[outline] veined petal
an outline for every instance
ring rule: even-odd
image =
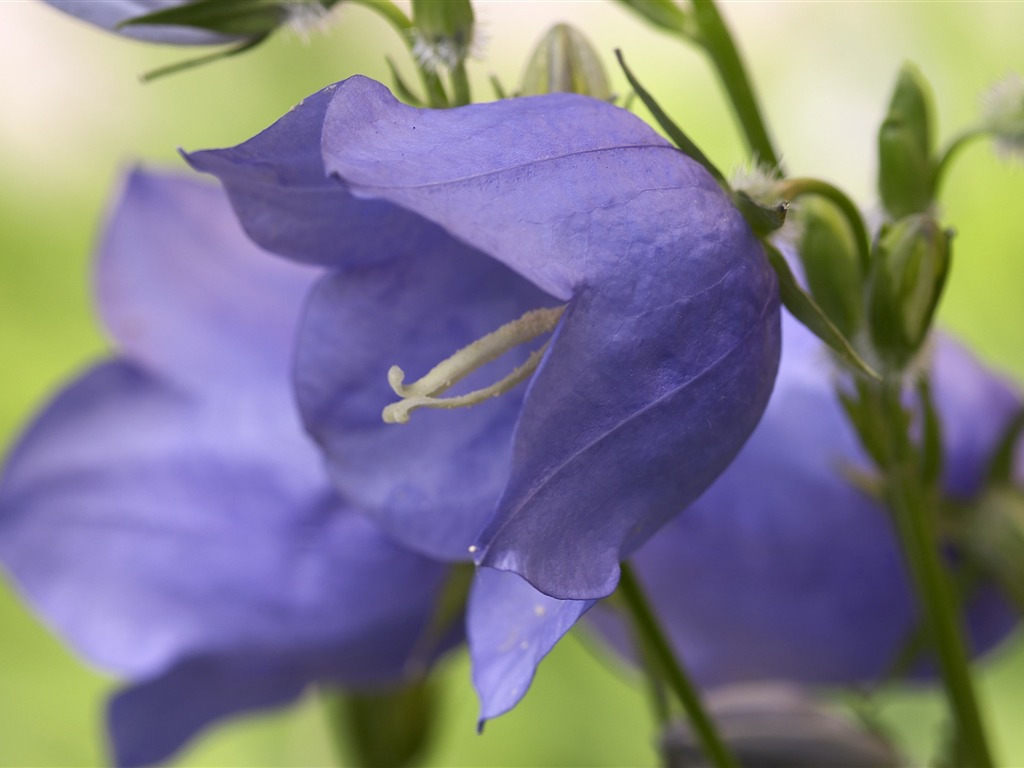
[[[103,321],[124,353],[166,378],[194,387],[253,385],[284,391],[290,363],[292,338],[302,299],[319,272],[276,259],[252,244],[236,221],[222,191],[199,181],[169,174],[137,170],[130,174],[115,205],[101,244],[96,273],[97,290]]]
[[[546,596],[517,575],[484,567],[478,570],[470,597],[467,615],[467,633],[473,669],[473,679],[481,704],[480,722],[496,717],[512,709],[525,694],[531,683],[539,663],[561,638],[596,601],[560,600]]]
[[[843,472],[870,468],[844,417],[826,370],[826,351],[801,325],[791,320],[785,325],[785,349],[776,390],[761,422],[736,459],[704,495],[638,551],[633,561],[682,658],[702,684],[710,686],[750,680],[784,679],[810,683],[844,683],[878,679],[886,673],[917,625],[918,610],[890,519],[883,506],[855,487]],[[963,425],[946,436],[953,455],[969,458],[974,487],[999,425],[1005,425],[1019,399],[947,338],[940,335],[933,373],[938,410],[944,421]],[[1007,605],[989,588],[974,594],[967,613],[976,653],[986,649],[1010,629],[1015,620]],[[978,409],[978,396],[998,394]]]
[[[384,407],[397,399],[385,376],[391,365],[400,365],[413,380],[464,346],[531,309],[551,305],[554,300],[503,266],[431,227],[417,242],[417,257],[407,263],[391,263],[326,276],[310,297],[297,351],[296,384],[298,399],[308,428],[325,449],[330,473],[344,496],[410,548],[446,559],[463,561],[493,510],[508,478],[514,425],[523,402],[524,386],[469,409],[417,412],[407,425],[385,424],[380,416]],[[526,359],[529,348],[518,348],[466,378],[453,393],[489,384]]]

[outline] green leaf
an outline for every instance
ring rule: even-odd
[[[740,189],[732,194],[732,202],[742,214],[755,234],[763,238],[776,231],[784,225],[788,209],[788,203],[783,202],[771,207],[760,204]]]
[[[848,341],[809,294],[801,288],[783,256],[775,247],[768,243],[763,243],[770,263],[778,277],[781,300],[789,312],[835,352],[842,361],[857,372],[877,381],[881,381],[879,374],[861,358]]]
[[[944,462],[942,428],[941,421],[934,403],[930,384],[927,378],[922,377],[918,384],[918,399],[921,407],[922,421],[921,470],[922,481],[929,487],[936,486],[942,474]]]
[[[724,177],[717,168],[675,123],[671,119],[658,104],[646,89],[641,85],[627,66],[620,50],[616,48],[615,55],[629,83],[659,125],[665,132],[673,143],[688,156],[699,163],[724,187],[728,187]]]

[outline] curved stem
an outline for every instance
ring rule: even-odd
[[[781,164],[770,139],[748,76],[730,33],[712,0],[693,0],[694,13],[700,32],[699,40],[709,55],[728,94],[735,113],[744,133],[750,151],[757,156],[758,161],[774,171],[781,171]]]
[[[899,383],[890,381],[876,391],[886,429],[887,500],[894,517],[904,552],[924,612],[924,624],[937,655],[950,707],[956,721],[960,741],[974,768],[988,768],[993,765],[969,669],[969,659],[956,601],[939,554],[939,542],[933,519],[928,514],[926,490],[921,483],[913,447],[907,436],[907,421],[901,400]]]
[[[461,106],[468,105],[471,101],[471,97],[470,86],[464,62],[460,62],[451,72],[452,98],[452,106]]]
[[[932,194],[934,198],[938,198],[944,176],[954,157],[958,155],[960,150],[975,139],[984,136],[987,132],[986,128],[979,127],[963,132],[952,141],[941,154],[939,159],[935,166],[932,187]]]
[[[869,267],[870,253],[870,245],[867,230],[860,212],[856,205],[838,188],[826,182],[810,178],[794,178],[780,182],[777,188],[778,195],[786,200],[792,200],[804,194],[815,194],[825,198],[834,204],[847,220],[855,240],[862,274],[867,275]]]
[[[619,587],[624,602],[631,614],[635,628],[645,646],[645,651],[657,664],[690,720],[692,726],[711,764],[718,768],[738,768],[738,765],[718,733],[713,721],[703,707],[698,690],[689,678],[673,651],[667,638],[657,621],[640,585],[628,563],[622,563]]]

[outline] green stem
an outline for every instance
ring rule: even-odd
[[[932,196],[937,199],[946,173],[953,159],[958,155],[960,150],[975,139],[979,138],[987,134],[987,129],[979,127],[963,132],[952,141],[941,154],[939,159],[935,166],[934,171],[932,189]]]
[[[806,194],[814,194],[822,197],[833,203],[846,219],[855,240],[862,275],[868,275],[870,256],[870,244],[866,227],[859,210],[846,194],[836,187],[823,181],[811,178],[794,178],[785,180],[779,184],[777,191],[782,199],[791,200]]]
[[[700,41],[709,55],[723,85],[727,91],[735,113],[744,133],[749,149],[757,158],[759,163],[766,165],[772,170],[781,172],[781,164],[771,142],[747,73],[730,33],[712,0],[693,0],[694,13],[700,32]]]
[[[924,624],[937,655],[949,704],[956,722],[959,736],[966,755],[970,756],[972,768],[988,768],[993,765],[970,673],[969,660],[956,601],[939,555],[937,530],[928,512],[926,493],[919,480],[913,447],[906,434],[907,421],[901,400],[899,383],[890,381],[875,391],[879,397],[887,433],[887,499],[894,516],[904,551],[924,613]]]
[[[688,717],[709,760],[717,768],[738,768],[738,764],[719,735],[713,721],[704,708],[697,688],[688,677],[659,624],[629,564],[622,563],[619,587],[623,600],[631,613],[634,625],[645,646],[646,650],[657,663]]]

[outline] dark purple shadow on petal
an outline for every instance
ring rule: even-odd
[[[512,709],[525,694],[531,683],[539,663],[595,601],[557,600],[537,591],[516,574],[487,568],[479,568],[474,582],[467,613],[467,629],[474,684],[481,702],[480,724]]]
[[[509,474],[512,432],[526,390],[523,386],[469,409],[415,411],[406,425],[385,424],[380,415],[385,406],[399,399],[386,383],[389,366],[401,365],[410,383],[459,349],[530,310],[555,303],[548,296],[500,264],[432,228],[421,230],[414,260],[334,274],[320,282],[311,295],[299,339],[296,367],[296,390],[306,426],[326,450],[331,476],[343,495],[410,548],[444,559],[463,560],[496,504]],[[532,345],[525,345],[467,378],[452,393],[462,392],[493,383],[525,359]]]
[[[98,298],[103,319],[122,351],[164,377],[198,389],[215,385],[275,388],[283,392],[290,364],[292,340],[302,300],[319,271],[283,262],[255,246],[242,231],[223,192],[215,186],[175,175],[137,170],[130,174],[113,210],[101,244],[96,275]]]
[[[633,560],[683,659],[702,685],[713,686],[733,682],[782,678],[809,683],[844,683],[877,679],[887,671],[915,626],[916,607],[890,521],[883,508],[850,485],[840,472],[845,468],[870,468],[847,425],[827,374],[830,363],[821,344],[793,320],[786,321],[785,349],[776,388],[763,420],[737,458],[706,493],[651,540]],[[949,356],[952,345],[940,336],[936,375],[939,411],[951,423],[970,421],[975,434],[992,436],[1013,410],[1008,388],[960,352]],[[975,651],[980,652],[1005,635],[1015,621],[1005,602],[986,588],[970,603],[969,616]],[[948,386],[937,386],[945,378],[956,382],[956,399],[947,399]],[[626,641],[621,626],[609,632],[621,648]],[[957,443],[978,445],[973,436],[950,434]],[[979,409],[977,395],[1000,392]],[[609,616],[591,614],[607,632]],[[943,360],[958,360],[956,367],[947,368]],[[977,454],[968,463],[980,471]]]
[[[339,268],[384,262],[404,256],[416,255],[410,244],[418,239],[423,228],[436,228],[418,216],[385,201],[356,199],[339,180],[329,177],[322,160],[320,146],[324,114],[338,85],[332,85],[310,96],[259,135],[233,148],[183,153],[185,160],[196,170],[213,174],[222,182],[246,232],[263,248],[294,260]]]
[[[150,676],[186,656],[258,647],[270,654],[331,645],[385,647],[384,632],[411,642],[427,623],[446,569],[393,544],[362,516],[343,507],[330,490],[313,446],[301,431],[288,403],[263,398],[247,402],[241,396],[203,403],[169,389],[129,364],[114,362],[93,370],[56,399],[15,448],[0,484],[0,557],[32,604],[80,651],[103,666],[135,676]]]
[[[243,38],[239,36],[227,35],[186,27],[139,25],[117,29],[117,25],[129,19],[162,10],[183,5],[189,0],[44,0],[48,5],[77,18],[122,36],[148,42],[181,45],[205,45],[226,44]]]

